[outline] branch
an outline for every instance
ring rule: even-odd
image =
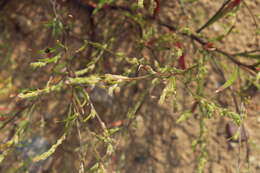
[[[223,55],[229,59],[231,61],[240,67],[244,70],[248,72],[252,75],[256,75],[256,74],[258,71],[255,64],[251,65],[245,64],[237,60],[234,55],[233,55],[218,48],[217,48],[213,50],[214,52],[219,53]],[[183,32],[178,33],[193,40],[197,42],[202,46],[204,46],[208,43],[207,39],[206,41],[195,34],[191,33]],[[156,20],[156,22],[160,25],[165,27],[174,32],[177,32],[178,30],[176,26],[173,26],[165,23],[159,20]],[[110,8],[114,10],[118,10],[127,11],[133,14],[134,13],[130,8],[126,7],[124,7],[110,6]],[[227,5],[231,0],[227,0],[226,2],[222,4],[221,8],[219,10],[222,11]],[[197,33],[204,29],[209,21],[198,30],[197,29]],[[149,20],[155,20],[154,18],[150,16],[146,16],[146,19]],[[218,12],[216,14],[220,12],[218,11]],[[233,1],[236,2],[238,1]]]
[[[215,48],[213,51],[221,54],[228,58],[231,61],[243,69],[247,71],[252,75],[256,75],[257,71],[257,68],[256,70],[255,65],[251,65],[245,64],[237,60],[233,55],[218,48]],[[198,36],[192,33],[180,32],[181,35],[188,37],[193,40],[197,42],[202,46],[205,46],[207,43],[208,42],[204,40]],[[167,28],[172,31],[176,32],[177,31],[177,27],[169,25],[169,24],[164,23],[160,21],[158,21],[158,24]]]

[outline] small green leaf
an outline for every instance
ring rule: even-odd
[[[238,77],[239,73],[239,69],[236,65],[236,67],[230,78],[220,87],[215,91],[217,93],[221,91],[222,91],[230,86],[235,82]]]
[[[32,159],[33,162],[36,162],[47,159],[47,158],[55,152],[58,146],[62,144],[62,143],[66,138],[66,134],[62,134],[64,135],[62,136],[57,140],[56,144],[52,145],[52,147],[47,151],[42,154],[37,156]]]
[[[63,81],[59,82],[57,85],[49,86],[45,87],[47,88],[41,89],[30,91],[26,91],[19,94],[18,97],[22,98],[22,99],[35,97],[39,96],[43,94],[47,94],[51,92],[60,91],[64,86],[64,82]]]
[[[241,56],[253,59],[255,59],[259,60],[260,58],[260,54],[255,54],[243,53],[239,53],[241,54],[236,54],[233,56]]]
[[[93,105],[91,103],[91,108],[90,113],[83,121],[85,122],[89,120],[89,119],[93,119],[97,114],[97,113]]]
[[[99,76],[95,75],[90,75],[92,76],[84,77],[68,78],[67,84],[72,84],[70,85],[77,84],[94,84],[98,83],[101,79]]]
[[[49,58],[43,58],[38,60],[39,62],[50,63],[57,63],[58,61],[61,57],[61,53],[57,54],[56,56]]]
[[[237,125],[241,125],[240,124],[242,120],[241,116],[237,113],[229,111],[226,109],[221,109],[220,114],[221,116],[225,116],[231,118]]]
[[[81,76],[92,71],[95,67],[95,64],[92,64],[90,65],[86,68],[79,70],[75,72],[76,76]]]
[[[230,3],[230,0],[229,0],[225,2],[224,2],[217,12],[199,29],[197,31],[198,33],[202,31],[204,29],[211,25],[222,18],[223,17],[229,12],[232,10],[228,8],[228,4]]]
[[[90,169],[91,172],[97,171],[99,168],[99,163],[97,163],[93,165]]]
[[[142,92],[139,96],[137,100],[138,100],[136,104],[130,108],[130,109],[127,114],[127,116],[129,119],[133,119],[135,116],[135,115],[142,105],[144,101],[145,97],[148,93],[148,89],[146,89],[146,90]]]
[[[34,63],[30,63],[30,67],[31,66],[34,68],[38,68],[46,66],[48,64],[45,62],[32,62]]]
[[[112,143],[108,144],[106,153],[107,155],[111,155],[114,151],[114,148],[112,144],[110,144]]]
[[[176,81],[175,77],[170,77],[166,86],[162,92],[161,97],[160,95],[159,103],[161,106],[164,102],[166,97],[167,96],[171,94],[176,94]]]
[[[192,113],[189,111],[185,111],[185,113],[184,111],[178,119],[177,119],[176,123],[180,123],[187,120],[188,119],[192,116]]]
[[[121,128],[117,127],[109,129],[109,134],[112,135],[117,132],[121,130]]]
[[[84,44],[77,50],[74,52],[78,53],[83,51],[87,48],[88,42],[87,40],[84,40]]]
[[[46,58],[38,59],[38,62],[34,62],[30,64],[33,68],[39,68],[45,66],[50,63],[57,63],[60,58],[61,58],[61,54],[59,52],[59,54],[51,58]]]

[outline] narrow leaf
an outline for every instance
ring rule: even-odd
[[[215,91],[217,93],[221,91],[222,91],[230,86],[235,82],[238,77],[239,73],[239,69],[236,65],[236,67],[230,78],[220,87]]]
[[[192,116],[192,113],[189,111],[185,111],[187,112],[183,112],[177,120],[176,123],[180,123],[188,119]]]
[[[214,23],[220,19],[225,15],[227,10],[225,10],[225,9],[227,5],[228,3],[229,5],[230,0],[229,0],[225,2],[224,2],[217,12],[204,24],[201,28],[197,30],[197,33],[201,32],[201,31]]]
[[[93,119],[97,114],[97,113],[93,105],[91,103],[91,108],[90,113],[83,121],[85,122],[89,120],[89,119]]]
[[[55,152],[58,146],[62,144],[62,143],[66,138],[66,134],[62,134],[64,135],[60,137],[56,143],[57,144],[52,145],[52,147],[47,151],[42,154],[37,156],[32,159],[33,162],[36,162],[47,159],[47,158]]]
[[[147,95],[149,90],[147,88],[146,90],[142,92],[139,96],[137,103],[133,106],[132,106],[128,112],[127,117],[131,119],[135,117],[135,115],[137,112],[141,107],[145,99],[146,95]]]
[[[175,94],[176,92],[176,81],[175,77],[170,77],[166,86],[163,90],[159,100],[159,104],[162,105],[164,102],[166,97],[171,94]]]
[[[30,63],[30,67],[31,66],[34,68],[38,68],[46,66],[48,64],[45,62],[32,62],[34,63]]]
[[[245,57],[259,60],[260,58],[260,54],[253,54],[243,53],[239,53],[241,54],[236,54],[233,56],[241,56]]]
[[[99,76],[95,75],[93,75],[86,77],[82,77],[70,78],[68,79],[67,84],[94,84],[98,83],[101,79]]]

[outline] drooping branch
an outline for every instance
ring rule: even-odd
[[[243,63],[239,61],[231,54],[227,52],[222,50],[219,48],[215,48],[215,49],[211,51],[213,51],[217,53],[219,53],[225,56],[226,57],[235,64],[237,65],[243,69],[249,72],[250,74],[255,75],[256,75],[257,69],[256,70],[255,65],[250,65]],[[196,34],[184,32],[180,32],[180,34],[193,40],[200,44],[200,45],[204,47],[208,42],[196,35]],[[164,23],[160,21],[158,21],[158,24],[165,27],[174,32],[177,32],[177,27]]]

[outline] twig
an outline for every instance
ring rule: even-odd
[[[221,54],[225,56],[234,63],[236,64],[246,71],[247,71],[252,75],[256,75],[256,69],[254,65],[251,65],[245,64],[237,60],[236,59],[234,56],[218,48],[217,48],[214,50],[213,51]],[[191,38],[193,40],[194,40],[200,44],[200,45],[205,46],[207,42],[202,39],[196,35],[192,33],[180,32],[181,35]],[[158,25],[159,24],[165,27],[166,27],[172,31],[176,32],[177,31],[177,27],[169,25],[170,24],[161,23],[163,22],[158,21]]]
[[[33,105],[32,104],[30,105],[26,105],[19,108],[19,111],[18,111],[12,116],[13,117],[3,123],[1,127],[0,128],[1,131],[2,129],[16,118],[20,118],[22,114],[23,111],[29,107]]]
[[[255,49],[257,50],[246,51],[233,54],[231,55],[234,56],[244,56],[242,55],[253,53],[260,52],[260,49]]]

